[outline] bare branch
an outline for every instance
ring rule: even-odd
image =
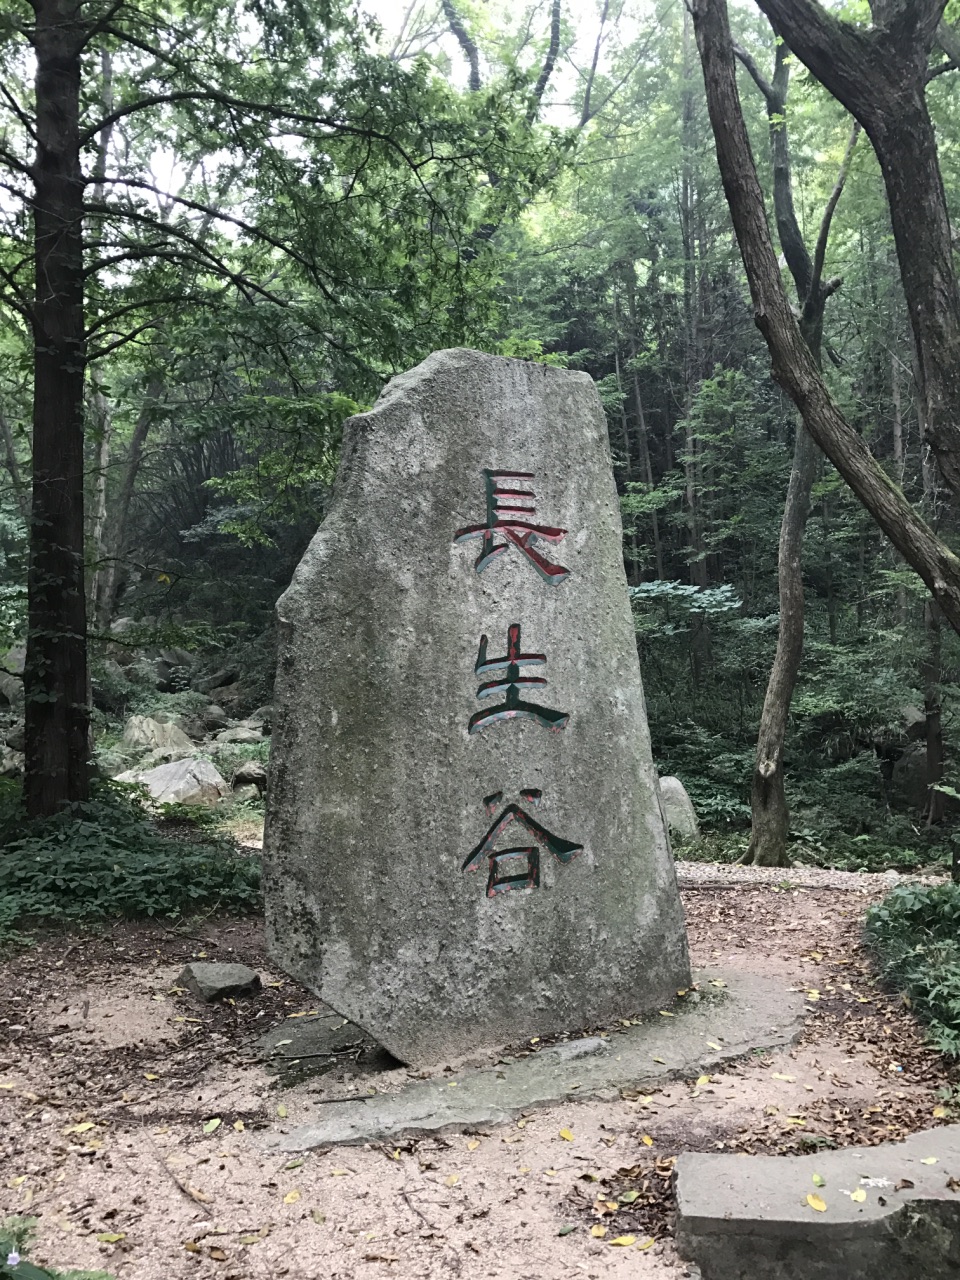
[[[479,63],[479,54],[476,44],[467,31],[462,19],[451,0],[442,0],[442,7],[452,33],[459,43],[470,68],[469,87],[471,91],[476,92],[481,89],[481,81]]]
[[[561,0],[553,0],[550,41],[543,65],[534,88],[534,97],[538,104],[541,100],[554,68],[559,50],[561,22]]]
[[[603,8],[600,19],[600,24],[593,52],[592,61],[585,88],[583,105],[579,124],[582,129],[592,118],[595,113],[591,112],[591,98],[595,81],[600,52],[604,35],[604,30],[609,11],[610,0],[604,0]]]
[[[763,95],[769,105],[775,97],[774,88],[763,76],[751,55],[738,42],[733,42],[733,49],[737,58],[748,72]]]
[[[833,216],[845,185],[854,152],[861,130],[860,122],[855,121],[852,127],[846,150],[834,186],[823,214],[814,253],[813,266],[812,293],[820,288],[827,245]],[[829,283],[835,286],[829,291],[833,294],[842,282],[838,279]]]

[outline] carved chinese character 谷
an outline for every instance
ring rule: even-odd
[[[583,850],[583,846],[553,834],[516,803],[510,803],[496,816],[483,838],[467,857],[462,866],[462,871],[475,871],[487,860],[489,871],[486,893],[489,898],[505,892],[539,888],[540,882],[540,847],[552,853],[562,865],[567,865]],[[497,842],[514,823],[518,823],[536,843],[496,849]],[[539,789],[528,789],[520,792],[520,799],[532,806],[539,804],[542,794]],[[491,813],[502,800],[503,793],[499,792],[484,801]]]

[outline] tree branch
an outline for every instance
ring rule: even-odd
[[[465,27],[462,19],[451,0],[442,0],[442,7],[452,33],[459,43],[470,68],[469,87],[472,92],[478,92],[481,87],[481,81],[479,63],[479,54],[476,44],[470,36]]]
[[[553,0],[551,19],[550,41],[539,76],[533,90],[534,97],[537,103],[541,101],[545,90],[554,69],[559,51],[561,28],[561,6],[562,0]]]
[[[960,631],[960,560],[923,521],[872,456],[864,441],[834,404],[791,312],[774,252],[736,84],[735,64],[724,0],[691,0],[720,172],[752,294],[756,322],[766,341],[772,358],[773,376],[800,409],[805,426],[897,549],[923,579],[955,630]]]
[[[583,106],[578,127],[582,128],[592,119],[591,106],[591,99],[603,38],[605,24],[608,16],[610,0],[604,0],[603,9],[601,13],[599,29],[593,52],[592,61],[585,88]]]
[[[834,187],[823,214],[814,253],[812,280],[812,292],[820,289],[827,245],[833,216],[845,185],[853,155],[861,130],[860,122],[854,122],[845,152]],[[835,292],[840,286],[840,280],[829,282],[834,286],[829,292]]]

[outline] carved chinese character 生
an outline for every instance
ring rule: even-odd
[[[539,888],[540,880],[540,846],[547,848],[563,866],[568,864],[583,850],[583,846],[554,835],[516,804],[506,806],[496,818],[481,841],[469,854],[462,867],[463,872],[477,870],[487,859],[489,871],[486,893],[489,898],[505,892]],[[536,844],[495,849],[496,843],[515,822],[520,824]],[[535,788],[520,792],[520,799],[532,805],[539,804],[542,793]],[[501,802],[503,792],[498,792],[485,801],[489,813]]]
[[[481,538],[481,550],[475,562],[476,571],[480,573],[513,545],[523,553],[543,579],[552,584],[558,584],[571,574],[569,570],[544,558],[534,545],[538,540],[558,544],[566,535],[567,530],[530,523],[530,518],[536,516],[535,495],[532,490],[516,487],[516,482],[533,481],[533,473],[485,470],[486,523],[459,529],[454,536],[455,543]]]
[[[521,667],[546,665],[546,655],[521,653],[521,625],[515,622],[508,627],[507,654],[497,658],[487,658],[488,639],[486,635],[481,637],[475,671],[479,676],[502,672],[496,678],[482,683],[477,693],[478,700],[504,694],[503,700],[473,715],[469,722],[468,731],[471,735],[489,725],[512,719],[527,718],[532,719],[549,729],[562,730],[570,719],[569,714],[525,700],[520,695],[522,691],[535,686],[546,686],[547,679],[537,676],[520,676]]]

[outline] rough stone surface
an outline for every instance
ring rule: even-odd
[[[258,794],[263,794],[267,786],[267,769],[260,761],[250,760],[242,763],[234,772],[231,779],[231,784],[235,791],[242,787],[254,787]]]
[[[159,804],[178,803],[188,805],[215,805],[230,790],[225,780],[213,764],[208,761],[199,759],[181,759],[146,771],[130,770],[116,776],[118,781],[140,783],[146,787],[153,801]]]
[[[667,776],[660,779],[660,789],[665,818],[669,829],[686,838],[697,838],[700,833],[698,819],[692,802],[685,788],[679,778],[672,776]]]
[[[463,350],[441,351],[390,383],[373,410],[346,423],[340,472],[331,509],[279,604],[280,646],[265,850],[268,935],[274,959],[343,1015],[364,1027],[401,1060],[423,1066],[486,1044],[606,1022],[631,1010],[661,1006],[690,978],[681,908],[657,790],[622,558],[622,532],[602,407],[589,376]],[[533,475],[511,484],[533,494],[519,520],[567,531],[561,541],[515,544],[498,531],[490,541],[501,549],[479,574],[480,534],[456,542],[455,534],[487,522],[485,468]],[[499,869],[518,880],[488,897],[489,852],[524,849]],[[511,696],[570,717],[565,726],[510,715]],[[522,663],[507,675],[508,628],[522,657],[545,654],[546,665]],[[507,713],[471,733],[476,717],[499,704]],[[519,887],[538,855],[540,887]],[[515,820],[497,839],[492,834],[498,817]],[[482,637],[488,637],[487,668],[478,672]],[[517,673],[548,683],[517,686]],[[503,682],[480,701],[478,687]],[[510,804],[540,826],[535,832]]]
[[[264,741],[263,734],[257,729],[239,725],[222,731],[216,734],[216,741],[223,743],[244,744],[254,744]]]
[[[960,1124],[917,1133],[902,1143],[848,1148],[796,1157],[780,1157],[685,1153],[680,1156],[676,1167],[678,1251],[701,1266],[703,1280],[900,1280],[953,1280],[960,1275]],[[806,1201],[811,1193],[820,1197],[827,1207],[819,1212]],[[849,1193],[863,1188],[865,1200],[853,1201]],[[814,1184],[815,1172],[825,1185]]]
[[[570,1099],[616,1096],[620,1088],[654,1089],[670,1079],[700,1075],[758,1048],[774,1048],[791,1043],[801,1031],[805,1011],[803,993],[786,990],[780,981],[747,974],[728,975],[726,991],[696,1004],[679,1004],[674,1019],[655,1018],[606,1038],[594,1037],[557,1044],[527,1058],[497,1066],[411,1084],[394,1094],[380,1094],[358,1101],[325,1104],[320,1122],[296,1130],[280,1139],[282,1150],[301,1151],[332,1143],[360,1143],[431,1134],[483,1124],[503,1123],[526,1111]]]
[[[177,985],[187,990],[205,1002],[250,994],[260,989],[261,980],[257,972],[242,964],[211,962],[191,962],[184,967],[177,979]]]
[[[149,751],[160,751],[174,753],[191,753],[194,748],[192,741],[177,724],[170,722],[161,722],[148,717],[134,715],[126,723],[120,743],[121,750],[132,752]]]

